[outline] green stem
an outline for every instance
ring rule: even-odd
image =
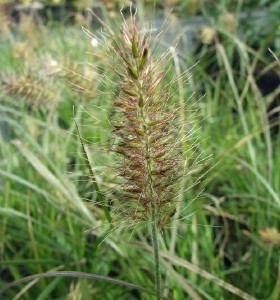
[[[155,284],[156,290],[157,300],[160,300],[161,298],[161,279],[160,272],[159,253],[158,233],[156,218],[156,211],[154,203],[152,205],[152,230],[152,239],[154,255],[155,278]]]

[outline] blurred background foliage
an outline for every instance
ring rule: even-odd
[[[179,126],[184,134],[192,127],[194,140],[199,139],[199,147],[187,142],[184,157],[193,174],[185,183],[186,187],[181,196],[183,201],[179,217],[163,232],[161,248],[163,252],[162,274],[167,276],[165,296],[169,299],[279,299],[280,291],[279,237],[280,233],[280,88],[279,84],[280,66],[277,60],[280,56],[280,2],[266,0],[234,1],[172,0],[158,1],[134,1],[132,10],[137,8],[139,23],[150,24],[157,31],[168,16],[158,53],[164,50],[171,50],[171,70],[168,74],[167,83],[175,76],[185,75],[175,88],[170,109],[177,107],[180,112]],[[117,92],[117,79],[108,65],[111,61],[105,48],[97,39],[101,34],[101,25],[86,8],[90,8],[115,30],[122,20],[119,12],[122,7],[125,17],[129,17],[130,1],[16,1],[0,0],[0,281],[0,286],[28,275],[54,270],[73,270],[99,274],[123,280],[153,289],[152,259],[146,228],[138,228],[132,232],[125,229],[112,233],[100,244],[100,239],[106,230],[105,219],[96,199],[84,161],[73,118],[77,120],[84,140],[92,159],[98,182],[113,206],[118,189],[113,170],[115,159],[104,150],[112,143],[110,121],[114,113],[112,102]],[[150,295],[103,282],[94,282],[77,279],[52,278],[32,281],[27,285],[21,285],[5,292],[1,299],[153,299]],[[205,179],[192,188],[188,189],[202,174]],[[87,34],[81,29],[81,25],[91,31],[94,35]],[[177,53],[172,47],[179,38]]]

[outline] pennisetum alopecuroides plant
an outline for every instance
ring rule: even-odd
[[[119,93],[114,102],[118,116],[113,125],[113,132],[115,136],[115,142],[111,149],[122,157],[119,166],[119,175],[122,179],[122,199],[119,208],[122,217],[129,226],[138,223],[145,223],[151,225],[151,234],[154,252],[155,280],[157,299],[161,299],[161,284],[158,235],[161,229],[169,222],[176,211],[176,204],[177,182],[182,175],[179,171],[178,144],[176,128],[172,123],[175,117],[173,112],[169,112],[167,103],[170,97],[168,85],[163,88],[163,81],[166,75],[163,64],[166,54],[157,59],[153,59],[153,47],[150,34],[146,33],[138,28],[135,16],[131,16],[131,21],[128,25],[126,21],[118,34],[112,33],[113,42],[109,45],[115,56],[114,70],[120,77]]]

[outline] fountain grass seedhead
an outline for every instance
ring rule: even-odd
[[[36,109],[52,111],[56,107],[58,100],[58,94],[53,86],[47,81],[31,71],[27,71],[25,74],[6,76],[3,82],[3,87],[5,92],[12,96],[16,96],[22,98],[25,102],[26,106],[31,109]]]
[[[170,97],[168,89],[162,84],[166,74],[162,65],[162,57],[154,61],[152,55],[152,49],[151,36],[138,29],[135,18],[132,17],[131,25],[125,23],[118,34],[113,34],[113,42],[111,46],[117,58],[114,65],[114,69],[121,78],[119,94],[114,104],[120,114],[114,124],[113,133],[117,138],[111,150],[121,155],[122,159],[119,165],[119,176],[122,177],[123,189],[121,202],[119,209],[126,218],[128,225],[143,222],[151,221],[154,210],[157,227],[161,228],[170,221],[175,212],[177,187],[177,182],[181,176],[178,152],[176,145],[178,135],[172,123],[174,119],[174,112],[167,112],[167,104]]]

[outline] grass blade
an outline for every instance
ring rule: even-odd
[[[95,190],[97,199],[101,205],[107,219],[110,224],[112,224],[112,218],[110,214],[110,212],[107,206],[106,205],[105,200],[102,193],[101,192],[97,183],[97,181],[95,177],[89,156],[87,152],[85,144],[83,142],[78,125],[75,119],[74,121],[76,126],[77,132],[82,148],[83,155],[90,174],[91,180],[94,190]]]
[[[132,289],[134,289],[151,294],[155,294],[154,292],[142,287],[117,279],[112,278],[110,277],[82,272],[68,271],[60,271],[56,272],[49,272],[31,275],[12,282],[6,285],[0,289],[0,297],[6,290],[19,285],[26,282],[31,281],[35,279],[47,278],[56,277],[63,277],[78,278],[91,280],[98,281],[104,281],[109,283],[118,285],[126,287]]]

